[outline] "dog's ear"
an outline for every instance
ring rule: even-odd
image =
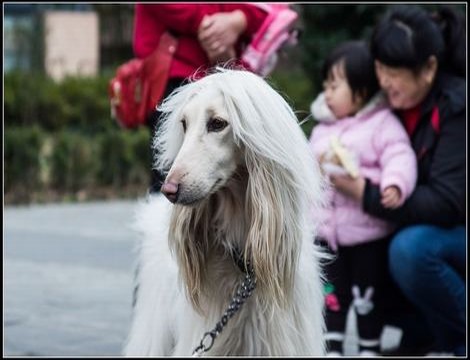
[[[266,81],[248,72],[241,73],[227,73],[228,77],[233,76],[232,81],[226,80],[220,88],[224,96],[227,109],[231,119],[235,142],[243,149],[248,175],[245,205],[250,214],[248,218],[249,228],[245,251],[247,255],[251,256],[257,281],[257,287],[267,303],[271,303],[284,308],[291,304],[293,293],[293,282],[301,246],[309,228],[314,228],[314,220],[308,218],[310,210],[315,208],[320,199],[320,179],[318,167],[309,149],[307,140],[291,107]]]
[[[187,295],[196,310],[202,313],[203,311],[200,305],[200,299],[203,289],[203,284],[205,276],[208,248],[208,236],[210,217],[207,206],[191,207],[175,205],[173,209],[169,232],[169,245],[176,257],[181,276],[186,287]]]
[[[169,170],[182,145],[184,137],[184,132],[181,123],[181,110],[191,94],[191,86],[187,84],[178,88],[172,93],[158,106],[158,110],[161,112],[156,129],[156,133],[152,141],[152,147],[154,151],[153,168],[165,172]]]
[[[291,192],[292,188],[289,173],[273,161],[254,154],[247,150],[246,155],[246,164],[249,175],[246,204],[251,218],[245,252],[251,256],[257,283],[257,288],[262,299],[267,303],[274,304],[281,308],[285,308],[291,303],[294,279],[299,252],[302,227],[299,222],[302,217],[296,192]]]

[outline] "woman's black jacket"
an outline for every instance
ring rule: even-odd
[[[416,224],[430,224],[445,227],[450,227],[465,223],[466,215],[466,126],[467,122],[466,113],[466,83],[464,79],[455,77],[445,74],[439,74],[430,92],[421,105],[421,115],[416,129],[411,138],[411,142],[417,156],[418,166],[418,176],[417,185],[413,193],[401,207],[393,210],[385,209],[380,202],[380,190],[378,186],[373,184],[367,179],[362,205],[365,212],[397,223],[401,226]],[[431,121],[433,110],[437,105],[438,119]]]

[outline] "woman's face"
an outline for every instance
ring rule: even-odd
[[[429,91],[435,75],[435,68],[426,66],[423,70],[416,74],[411,70],[407,68],[390,67],[376,60],[375,63],[375,68],[380,85],[387,97],[391,107],[398,110],[404,110],[412,108],[419,104],[425,98]]]

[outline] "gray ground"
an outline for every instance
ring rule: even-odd
[[[4,297],[4,355],[77,356],[95,355],[104,356],[119,355],[131,318],[133,263],[135,258],[134,245],[137,238],[130,226],[136,201],[115,201],[80,204],[56,204],[22,207],[5,207],[4,212],[4,259],[3,263]],[[355,318],[351,315],[348,327],[348,336],[345,347],[346,355],[356,354]],[[389,347],[398,341],[401,333],[398,329],[386,327],[382,337],[384,347]]]

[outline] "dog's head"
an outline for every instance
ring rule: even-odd
[[[283,98],[259,76],[247,71],[220,69],[216,72],[179,88],[164,101],[160,108],[163,114],[160,130],[154,140],[157,156],[155,166],[168,174],[161,191],[173,202],[184,205],[193,204],[209,196],[225,185],[239,166],[255,160],[266,160],[289,171],[294,182],[304,181],[303,187],[314,190],[317,179],[312,159],[306,157],[306,142],[293,111]],[[303,167],[303,174],[293,174]]]
[[[178,152],[175,157],[161,190],[164,195],[172,202],[184,205],[194,204],[214,193],[221,187],[225,185],[237,168],[243,161],[241,151],[234,141],[233,124],[234,119],[228,112],[224,99],[223,94],[216,86],[208,86],[189,94],[187,99],[173,116],[171,120],[178,129],[173,128],[177,137],[172,139],[176,143],[180,144]],[[193,88],[189,87],[186,91],[195,90],[196,83]]]
[[[165,100],[160,108],[164,115],[160,130],[156,137],[157,165],[161,170],[169,170],[161,190],[171,201],[177,204],[177,217],[171,230],[189,292],[195,303],[204,280],[204,269],[207,254],[214,246],[210,242],[213,231],[208,223],[215,221],[213,215],[203,201],[226,185],[236,174],[245,173],[243,190],[235,196],[242,199],[246,219],[244,224],[230,222],[230,214],[223,215],[225,223],[222,227],[238,227],[237,233],[243,237],[239,243],[227,246],[242,246],[252,261],[256,275],[259,293],[267,294],[265,298],[287,306],[292,286],[302,239],[306,236],[306,224],[313,226],[313,220],[308,218],[310,204],[320,204],[322,183],[318,167],[309,149],[307,140],[298,123],[295,114],[282,96],[260,77],[247,71],[221,69],[215,73],[181,87]]]

